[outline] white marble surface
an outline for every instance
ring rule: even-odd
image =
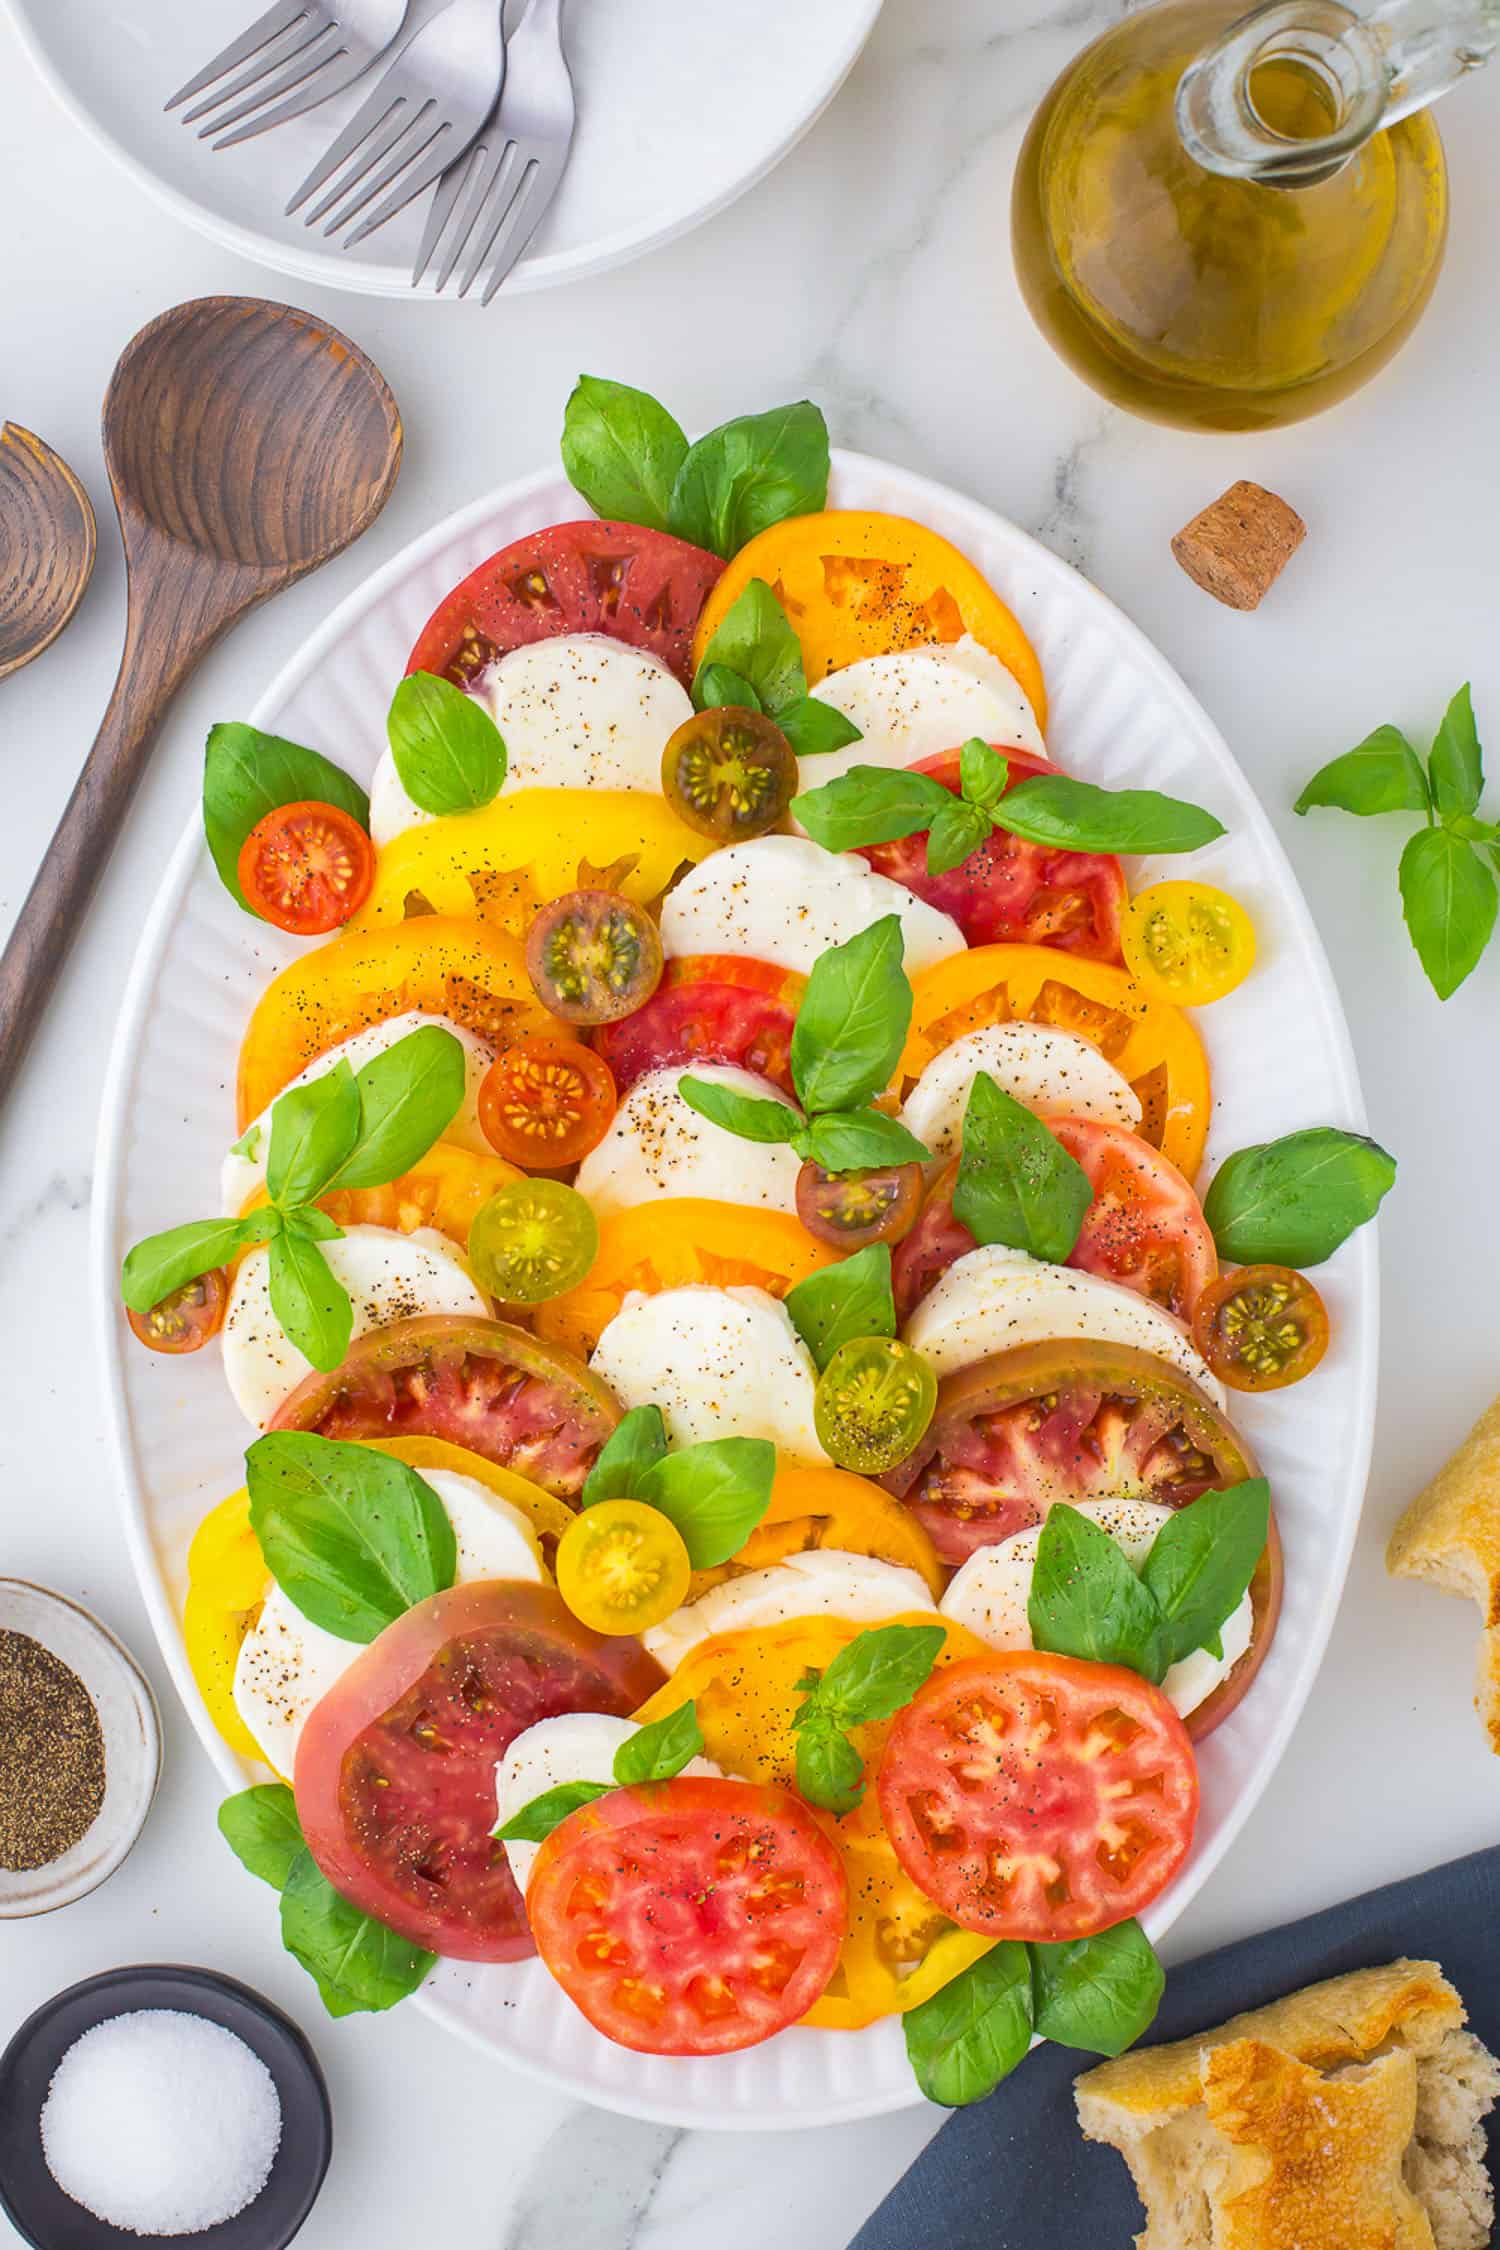
[[[333,2084],[338,2149],[306,2250],[388,2250],[457,2232],[504,2250],[838,2249],[939,2120],[923,2112],[810,2136],[676,2135],[568,2105],[450,2042],[415,2014],[329,2024],[212,1830],[217,1784],[155,1664],[117,1530],[84,1277],[95,1112],[112,1014],[158,870],[192,803],[205,725],[244,712],[276,666],[332,604],[416,532],[486,487],[554,457],[561,401],[580,366],[618,374],[661,392],[690,425],[806,391],[823,401],[837,437],[954,482],[1033,530],[1121,602],[1173,660],[1222,726],[1263,794],[1310,895],[1349,1009],[1374,1128],[1402,1160],[1383,1235],[1386,1306],[1380,1423],[1365,1526],[1332,1650],[1288,1757],[1229,1858],[1173,1936],[1179,1956],[1493,1839],[1500,1779],[1468,1709],[1474,1618],[1459,1606],[1386,1580],[1380,1556],[1389,1523],[1497,1387],[1493,1122],[1500,1097],[1500,949],[1444,1009],[1421,981],[1396,909],[1397,824],[1294,820],[1289,805],[1306,772],[1386,718],[1429,730],[1465,675],[1500,758],[1499,575],[1492,522],[1500,465],[1494,386],[1500,324],[1486,211],[1500,201],[1499,74],[1476,80],[1444,105],[1456,210],[1447,267],[1425,325],[1382,379],[1330,417],[1254,440],[1188,437],[1123,418],[1078,386],[1034,335],[1012,284],[1006,225],[1010,168],[1024,117],[1067,56],[1117,11],[1089,0],[894,0],[832,112],[768,183],[698,234],[621,273],[491,310],[301,295],[373,351],[407,415],[408,465],[394,502],[362,547],[239,628],[182,697],[20,1090],[0,1122],[0,1570],[49,1582],[91,1604],[141,1652],[162,1690],[168,1754],[158,1805],[138,1852],[102,1894],[49,1920],[0,1926],[0,2038],[59,1985],[131,1959],[202,1961],[249,1979],[307,2024]],[[85,477],[105,533],[95,585],[64,641],[0,689],[0,918],[14,914],[107,696],[118,654],[123,586],[97,440],[97,408],[117,351],[144,320],[179,298],[221,290],[280,295],[277,282],[182,231],[54,114],[0,25],[0,147],[7,151],[0,256],[0,412],[44,433]],[[1310,522],[1308,545],[1261,614],[1231,615],[1193,588],[1169,559],[1169,534],[1229,481],[1247,473],[1285,493]]]

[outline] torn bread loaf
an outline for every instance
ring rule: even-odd
[[[1386,1553],[1390,1573],[1425,1580],[1446,1591],[1470,1598],[1478,1604],[1484,1625],[1480,1641],[1476,1704],[1494,1750],[1500,1755],[1500,1402],[1497,1398],[1435,1478],[1409,1506],[1392,1535]]]
[[[1128,2054],[1079,2078],[1075,2097],[1084,2134],[1120,2149],[1130,2167],[1148,2219],[1137,2250],[1483,2250],[1491,2241],[1494,2204],[1481,2122],[1500,2092],[1500,2065],[1463,2027],[1463,2005],[1435,1964],[1404,1960],[1319,1984],[1192,2039]]]

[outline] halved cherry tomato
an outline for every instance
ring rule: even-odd
[[[317,1198],[318,1206],[343,1229],[366,1224],[408,1233],[427,1227],[437,1228],[465,1250],[475,1213],[498,1191],[521,1176],[516,1167],[493,1154],[480,1153],[454,1143],[439,1141],[406,1173],[393,1182],[372,1188],[334,1189]],[[244,1205],[245,1212],[261,1207],[270,1199],[263,1185]]]
[[[138,1340],[154,1351],[174,1355],[195,1352],[208,1342],[222,1327],[228,1303],[228,1286],[225,1271],[216,1268],[186,1283],[143,1314],[127,1308],[128,1325]]]
[[[881,1811],[898,1860],[922,1891],[961,1927],[997,1939],[1062,1942],[1094,1934],[1138,1914],[1166,1887],[1186,1859],[1196,1824],[1200,1792],[1192,1747],[1182,1721],[1158,1687],[1125,1668],[1027,1650],[977,1657],[934,1675],[894,1722],[878,1776]]]
[[[1224,1275],[1202,1295],[1193,1322],[1195,1343],[1214,1373],[1232,1389],[1248,1392],[1270,1391],[1300,1381],[1320,1364],[1329,1340],[1329,1315],[1318,1291],[1304,1275],[1287,1267],[1265,1264],[1241,1268]]]
[[[725,2055],[760,2043],[803,2016],[830,1980],[847,1924],[846,1884],[837,1854],[804,1805],[793,1795],[736,1781],[683,1776],[648,1788],[618,1790],[570,1815],[542,1844],[527,1887],[527,1911],[542,1960],[590,2023],[616,2043],[639,2052],[672,2055]]]
[[[692,1572],[687,1547],[677,1526],[660,1510],[637,1500],[619,1499],[596,1503],[576,1517],[558,1548],[556,1570],[558,1588],[571,1611],[593,1630],[607,1634],[638,1634],[665,1621],[686,1599]]]
[[[600,1026],[594,1035],[594,1047],[609,1063],[621,1096],[645,1072],[674,1063],[728,1062],[769,1079],[789,1096],[796,1096],[790,1069],[790,1043],[805,978],[750,958],[710,955],[681,957],[668,962],[662,984],[638,1011],[617,1023]]]
[[[480,1127],[493,1147],[513,1163],[539,1170],[558,1170],[578,1162],[603,1139],[618,1105],[615,1083],[606,1061],[576,1040],[533,1035],[507,1045],[487,1074],[478,1093]]]
[[[591,1268],[598,1248],[598,1226],[590,1205],[575,1188],[551,1179],[522,1179],[499,1190],[474,1217],[467,1244],[469,1260],[479,1284],[501,1303],[529,1306],[560,1296],[580,1284]]]
[[[874,1476],[895,1467],[919,1444],[932,1418],[938,1395],[937,1380],[927,1360],[910,1346],[895,1339],[874,1337],[847,1342],[836,1351],[820,1376],[813,1405],[817,1436],[832,1460],[841,1467]]]
[[[878,1242],[898,1243],[913,1226],[922,1200],[922,1166],[916,1162],[833,1175],[809,1160],[802,1165],[796,1184],[796,1210],[804,1226],[818,1240],[848,1253]]]
[[[624,1715],[660,1683],[661,1671],[633,1639],[597,1637],[572,1616],[553,1588],[488,1580],[453,1588],[408,1609],[359,1655],[312,1711],[299,1743],[294,1780],[297,1808],[309,1848],[326,1877],[346,1899],[419,1946],[462,1960],[515,1960],[534,1950],[506,1853],[494,1844],[494,1766],[518,1735],[544,1718],[582,1710]]]
[[[1048,1129],[1088,1175],[1094,1198],[1067,1264],[1132,1288],[1190,1324],[1199,1298],[1218,1273],[1216,1245],[1193,1189],[1173,1164],[1134,1133],[1112,1124],[1076,1117],[1048,1118]]]
[[[1147,998],[1124,970],[1042,946],[991,945],[952,955],[913,980],[914,1006],[910,1033],[893,1083],[903,1099],[934,1055],[970,1031],[1000,1022],[1029,1021],[1069,1030],[1091,1041],[1131,1083],[1144,1108],[1140,1132],[1191,1180],[1200,1164],[1210,1115],[1210,1074],[1202,1045],[1184,1014],[1167,1003]]]
[[[1122,938],[1126,965],[1149,996],[1184,1006],[1207,1005],[1227,995],[1246,979],[1256,958],[1255,930],[1249,915],[1233,896],[1214,886],[1192,881],[1166,881],[1150,886],[1135,896],[1126,915]]]
[[[280,929],[299,936],[328,934],[350,920],[364,902],[374,880],[375,854],[371,838],[350,813],[332,804],[301,800],[272,810],[253,828],[242,847],[237,864],[238,884],[255,913]]]
[[[838,1468],[808,1465],[778,1464],[767,1513],[729,1564],[694,1572],[689,1599],[732,1577],[768,1568],[792,1555],[822,1548],[867,1556],[918,1572],[938,1600],[948,1579],[927,1535],[913,1515],[869,1480]]]
[[[780,821],[799,785],[799,764],[785,735],[770,718],[757,711],[721,705],[696,713],[673,733],[662,756],[662,794],[688,826],[718,842],[729,843],[765,835]]]
[[[927,872],[928,831],[861,849],[869,865],[956,920],[970,946],[1030,942],[1113,964],[1121,960],[1121,922],[1129,897],[1121,864],[1114,855],[1049,849],[997,829],[957,867],[936,876]],[[960,752],[955,749],[919,763],[913,770],[930,776],[957,795],[960,791]],[[1047,761],[1005,746],[1010,788],[1029,776],[1057,771]]]
[[[665,962],[657,926],[645,910],[612,890],[584,889],[569,892],[542,908],[531,924],[526,943],[527,970],[542,1005],[568,1022],[589,1025],[606,1023],[635,1011],[659,984]]]
[[[954,643],[967,632],[995,654],[1017,679],[1033,707],[1039,727],[1045,727],[1046,701],[1040,662],[1015,617],[961,552],[929,528],[904,517],[874,512],[832,510],[785,519],[754,538],[731,559],[702,610],[695,641],[695,662],[701,664],[709,640],[753,577],[770,585],[797,632],[809,683],[860,659],[931,643]]]

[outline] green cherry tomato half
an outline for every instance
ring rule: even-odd
[[[562,1295],[584,1281],[598,1251],[598,1225],[590,1205],[576,1189],[556,1180],[537,1178],[514,1181],[497,1192],[475,1213],[468,1236],[468,1260],[480,1285],[494,1297],[508,1304],[531,1305]]]
[[[784,733],[764,714],[738,707],[721,705],[695,714],[673,733],[662,756],[662,791],[681,819],[696,831],[726,843],[762,836],[777,826],[799,785],[799,763]]]
[[[655,990],[665,967],[658,927],[645,909],[612,890],[582,889],[564,894],[538,912],[529,929],[526,945],[527,972],[541,1002],[551,1013],[571,1023],[591,1025],[614,1021],[637,1010]]]
[[[878,1475],[894,1467],[914,1449],[931,1423],[937,1400],[937,1378],[922,1354],[900,1340],[868,1338],[845,1343],[833,1356],[819,1379],[814,1404],[815,1429],[826,1452],[838,1466],[861,1474]]]
[[[811,1160],[804,1162],[797,1179],[795,1193],[797,1215],[814,1238],[849,1253],[878,1242],[899,1243],[912,1229],[922,1202],[923,1170],[916,1162],[831,1175]]]

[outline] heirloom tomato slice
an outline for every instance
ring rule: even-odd
[[[596,1050],[609,1064],[621,1096],[645,1072],[672,1064],[731,1063],[770,1080],[791,1098],[796,1098],[790,1068],[791,1037],[806,979],[755,959],[725,955],[684,956],[668,962],[662,982],[652,996],[628,1018],[598,1027],[592,1039]]]

